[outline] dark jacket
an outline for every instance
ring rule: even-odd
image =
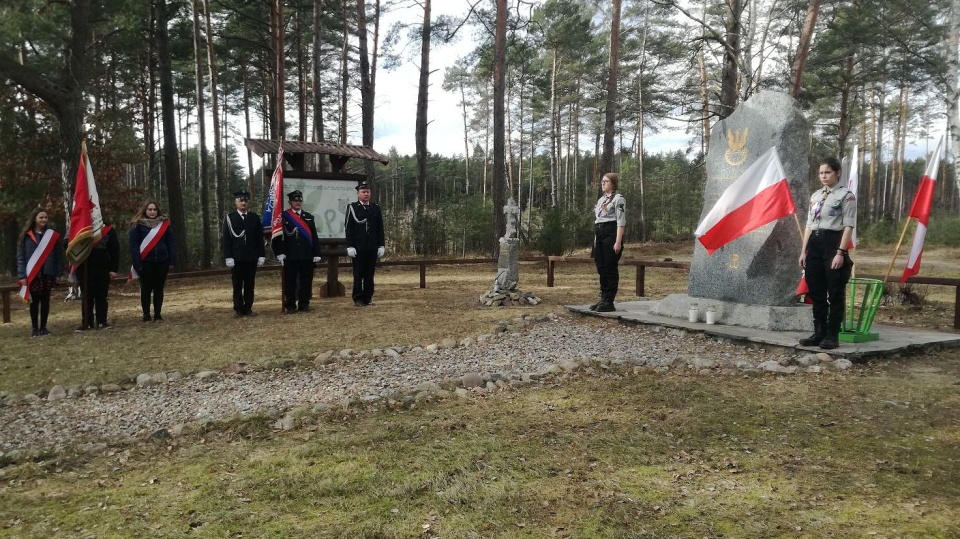
[[[383,216],[380,208],[377,204],[371,203],[365,206],[358,201],[350,204],[347,208],[345,220],[346,247],[352,247],[358,250],[375,250],[385,245]]]
[[[27,264],[39,245],[42,235],[35,237],[36,241],[27,234],[23,239],[19,246],[17,254],[17,279],[26,279],[26,272]],[[39,274],[52,277],[58,277],[63,271],[65,262],[63,245],[62,242],[57,242],[49,256],[47,258]],[[44,234],[49,233],[52,229],[46,228],[43,232]]]
[[[176,265],[175,245],[172,228],[168,227],[166,232],[147,255],[145,259],[141,261],[140,252],[140,246],[152,229],[145,224],[139,223],[130,227],[128,239],[132,263],[135,270],[140,271],[142,268],[142,262],[146,262],[160,264]]]
[[[296,225],[284,213],[283,224],[283,234],[273,239],[271,245],[276,255],[284,255],[291,260],[310,260],[320,256],[320,247],[314,217],[309,212],[301,210],[301,217],[309,229],[312,238],[307,239]]]
[[[247,212],[246,217],[242,219],[238,210],[228,214],[223,221],[222,234],[222,248],[224,258],[232,258],[236,261],[247,262],[254,262],[265,255],[265,251],[260,218],[255,212]]]
[[[102,273],[119,272],[119,241],[115,229],[111,227],[108,233],[102,236],[100,241],[92,247],[90,254],[80,267],[89,267],[93,272]]]

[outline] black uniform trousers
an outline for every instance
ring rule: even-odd
[[[93,328],[107,323],[108,297],[110,282],[109,268],[103,263],[90,260],[91,256],[78,269],[77,275],[82,296],[86,298],[83,302],[85,309],[84,318],[87,322],[87,327]]]
[[[596,223],[595,229],[594,258],[598,273],[602,300],[613,303],[618,292],[619,278],[618,264],[623,251],[619,253],[614,252],[617,234],[617,225],[615,221]]]
[[[309,306],[312,295],[312,285],[314,273],[314,264],[312,259],[300,260],[292,260],[288,257],[283,264],[284,280],[284,305],[286,309],[291,310],[299,308],[303,309]]]
[[[255,281],[257,269],[257,261],[244,261],[236,260],[235,265],[231,270],[233,289],[233,307],[235,312],[242,315],[250,313],[254,298]]]
[[[840,269],[831,269],[832,260],[837,253],[842,236],[842,231],[824,230],[814,230],[808,240],[805,267],[805,279],[809,288],[808,295],[813,303],[813,314],[816,330],[827,336],[836,337],[839,333],[844,315],[845,303],[845,289],[851,275],[853,263],[848,255],[844,255],[844,263]]]
[[[143,261],[140,273],[140,292],[142,312],[146,315],[150,314],[151,297],[155,315],[161,314],[164,297],[164,288],[170,266],[168,262],[151,262]]]
[[[356,302],[367,304],[371,303],[375,288],[374,278],[377,260],[377,250],[358,250],[356,256],[353,260],[353,274],[354,280],[353,284],[352,299]]]

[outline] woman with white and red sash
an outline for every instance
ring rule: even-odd
[[[18,240],[17,265],[17,274],[21,298],[30,301],[30,311],[32,326],[32,337],[39,337],[51,335],[47,328],[51,292],[64,266],[64,255],[59,233],[49,227],[48,213],[41,208],[37,208],[31,214]]]
[[[131,277],[140,279],[142,321],[163,321],[162,312],[165,282],[169,271],[176,264],[174,241],[169,219],[160,209],[155,201],[149,200],[140,209],[131,221],[129,233],[129,246],[132,260]],[[153,306],[153,317],[150,310],[151,295]]]

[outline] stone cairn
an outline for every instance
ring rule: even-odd
[[[531,293],[522,291],[518,288],[519,280],[519,241],[517,227],[518,216],[520,211],[512,197],[505,206],[503,211],[506,217],[506,234],[499,239],[500,246],[497,272],[492,289],[480,296],[479,301],[482,306],[504,306],[537,305],[542,301]]]

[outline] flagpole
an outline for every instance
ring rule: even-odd
[[[281,229],[281,242],[284,242],[283,231],[283,218],[284,206],[283,199],[284,195],[282,192],[282,179],[280,183],[277,187],[278,191],[276,194],[279,210]],[[285,313],[284,297],[285,283],[285,268],[283,264],[281,264],[281,280],[280,294],[281,314]],[[281,137],[279,141],[277,157],[278,161],[277,166],[280,170],[282,175],[282,151],[283,138]],[[277,216],[277,208],[274,208],[274,215]]]
[[[906,233],[909,227],[912,218],[908,218],[906,222],[898,242],[896,246],[895,252],[891,261],[888,267],[885,275],[883,280],[884,286],[891,273]]]

